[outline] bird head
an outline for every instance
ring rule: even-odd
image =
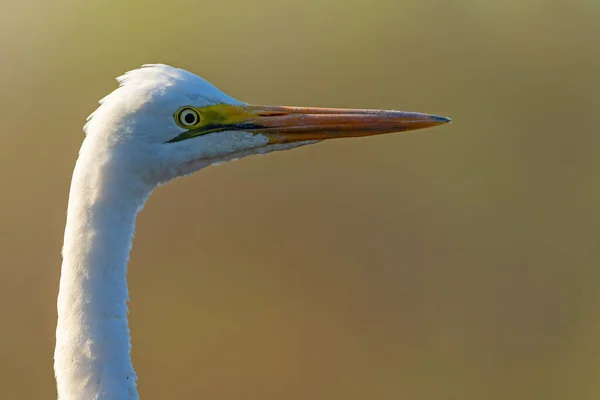
[[[450,122],[448,118],[425,114],[399,111],[250,105],[230,97],[205,80],[185,70],[159,64],[144,66],[117,78],[120,87],[100,101],[100,106],[89,118],[85,127],[86,139],[81,151],[85,151],[85,142],[94,143],[90,147],[102,153],[104,158],[118,158],[120,171],[133,173],[155,184],[160,184],[178,176],[190,174],[206,166],[254,154],[264,154],[272,151],[289,149],[330,139],[367,136],[426,128]]]

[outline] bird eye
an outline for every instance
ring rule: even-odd
[[[198,113],[193,109],[189,108],[185,108],[179,112],[178,117],[179,122],[182,126],[187,127],[191,127],[196,125],[200,121],[200,117]]]

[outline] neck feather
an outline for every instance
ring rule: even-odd
[[[133,237],[136,216],[153,187],[123,173],[123,169],[118,169],[114,158],[109,151],[101,151],[86,139],[75,168],[70,192],[64,243],[58,303],[58,321],[56,334],[55,367],[59,399],[64,400],[93,399],[138,399],[136,377],[130,358],[130,339],[128,321],[128,308],[127,265]]]

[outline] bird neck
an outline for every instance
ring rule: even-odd
[[[136,216],[153,188],[117,169],[108,151],[103,152],[85,141],[74,171],[69,198],[58,301],[58,321],[56,334],[55,369],[59,399],[64,400],[89,399],[138,399],[136,377],[131,361],[128,319],[128,308],[127,265],[133,237]]]

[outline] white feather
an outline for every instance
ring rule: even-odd
[[[136,216],[155,187],[174,178],[188,174],[210,165],[251,155],[292,148],[315,142],[303,142],[269,146],[267,137],[242,131],[218,132],[175,143],[164,143],[185,131],[172,119],[175,111],[186,104],[200,107],[219,103],[244,104],[228,96],[206,81],[184,70],[158,64],[141,67],[118,78],[119,87],[100,101],[100,107],[90,115],[84,128],[86,133],[74,171],[70,191],[64,242],[58,303],[58,317],[54,366],[60,400],[125,400],[138,399],[135,374],[130,357],[130,340],[127,312],[128,291],[126,276]]]

